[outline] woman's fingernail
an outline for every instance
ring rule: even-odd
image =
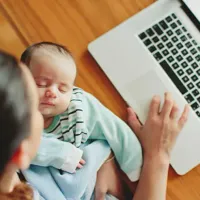
[[[158,95],[156,95],[152,98],[156,101],[158,101],[160,99]]]

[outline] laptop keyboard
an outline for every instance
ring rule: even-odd
[[[191,106],[196,113],[199,118],[200,116],[200,46],[193,37],[184,26],[178,17],[173,13],[147,29],[139,35],[140,41],[141,39],[145,46],[167,74],[179,90],[184,96],[187,101]]]

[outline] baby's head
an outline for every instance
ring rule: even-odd
[[[39,96],[39,109],[42,114],[44,118],[50,118],[57,115],[62,113],[68,108],[70,101],[72,93],[74,83],[76,75],[76,65],[74,60],[72,56],[68,50],[64,46],[53,43],[47,42],[40,42],[42,43],[37,43],[27,48],[23,53],[21,57],[21,61],[27,65],[30,69],[38,88]]]

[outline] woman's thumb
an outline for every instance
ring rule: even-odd
[[[139,133],[142,126],[141,125],[134,111],[131,107],[129,107],[127,108],[128,116],[128,123],[130,127],[134,132],[138,137],[139,135]]]

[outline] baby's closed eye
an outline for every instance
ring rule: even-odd
[[[47,82],[43,80],[38,81],[40,80],[36,81],[36,85],[39,87],[46,87],[47,86]]]
[[[61,85],[59,88],[60,92],[65,93],[68,91],[68,87],[64,85]]]

